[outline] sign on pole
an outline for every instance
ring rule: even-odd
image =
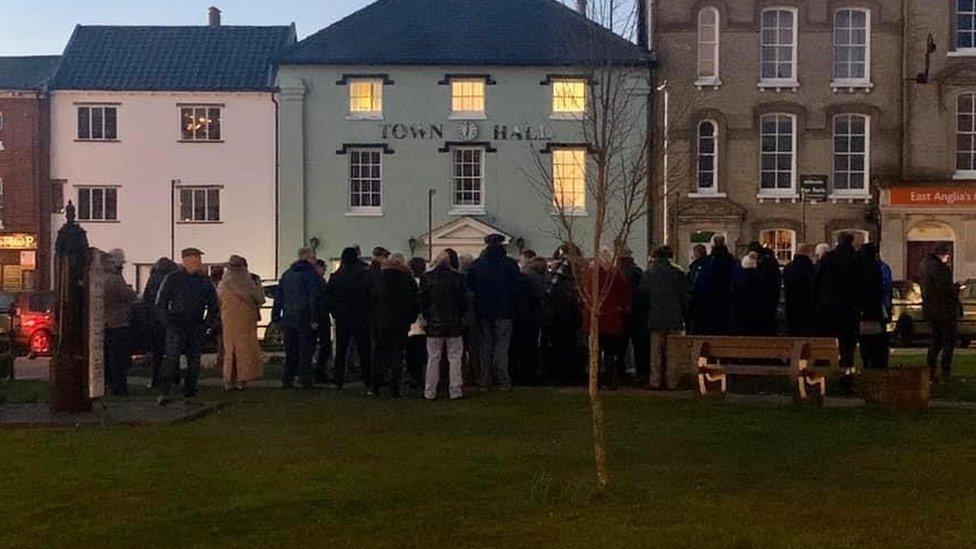
[[[808,202],[819,202],[826,201],[828,197],[828,176],[824,175],[802,175],[800,181],[800,186],[802,195],[802,199]]]
[[[101,398],[105,393],[104,334],[104,280],[101,257],[101,253],[93,249],[89,256],[89,263],[87,276],[88,296],[87,324],[88,330],[87,336],[88,362],[88,378],[89,398]]]

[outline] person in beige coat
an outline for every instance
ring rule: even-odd
[[[263,290],[260,285],[248,271],[246,259],[235,254],[230,259],[217,291],[220,306],[224,347],[223,368],[223,377],[226,389],[244,389],[248,381],[263,377],[263,360],[256,329],[261,307],[265,301]]]

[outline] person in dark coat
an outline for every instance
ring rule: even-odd
[[[375,246],[372,251],[372,257],[369,263],[369,273],[372,286],[369,320],[369,340],[365,342],[369,344],[369,353],[370,359],[367,364],[379,365],[382,361],[381,335],[382,327],[382,304],[380,300],[380,290],[383,265],[390,256],[390,252],[382,246]],[[372,390],[372,386],[364,380],[374,378],[375,373],[364,366],[360,360],[361,375],[369,394]],[[356,341],[357,351],[360,341]]]
[[[778,333],[778,308],[782,287],[782,275],[779,262],[773,250],[762,246],[757,242],[752,242],[749,247],[749,251],[755,251],[758,255],[758,269],[762,279],[763,289],[762,296],[758,304],[761,314],[759,335],[774,336]]]
[[[479,329],[480,363],[481,367],[481,387],[487,389],[491,388],[493,383],[497,383],[500,388],[508,389],[512,386],[508,370],[508,357],[512,328],[512,321],[517,309],[517,297],[520,290],[519,285],[521,281],[517,263],[506,255],[503,236],[495,233],[485,238],[486,247],[481,256],[471,265],[467,277],[467,283],[474,296],[474,307]]]
[[[641,285],[639,301],[648,313],[646,329],[650,332],[650,373],[648,382],[651,388],[671,388],[667,381],[667,335],[679,333],[685,329],[691,298],[691,287],[687,275],[671,263],[673,253],[667,245],[655,250],[652,255],[652,262]]]
[[[545,279],[548,264],[544,258],[534,256],[525,260],[521,268],[521,279],[518,306],[519,310],[515,324],[514,339],[510,352],[511,361],[510,370],[516,382],[527,385],[533,385],[538,382],[540,363],[540,332],[545,313],[546,304]]]
[[[884,274],[877,247],[871,243],[864,243],[858,253],[863,276],[861,296],[861,312],[859,330],[860,351],[864,368],[869,369],[886,368],[888,364],[889,350],[887,327],[890,320],[890,312],[885,303],[885,287]]]
[[[791,261],[784,270],[783,274],[787,328],[788,334],[792,336],[811,336],[815,334],[815,319],[814,288],[815,266],[812,257],[814,250],[812,245],[801,245]]]
[[[696,306],[692,323],[695,333],[709,335],[721,335],[730,333],[730,314],[732,279],[733,271],[739,266],[736,258],[729,252],[724,235],[715,235],[712,240],[712,250],[701,270],[694,286],[694,298]]]
[[[937,381],[937,366],[941,368],[942,378],[948,378],[951,374],[953,356],[956,343],[958,319],[961,315],[962,309],[958,287],[954,284],[951,267],[951,252],[947,246],[939,246],[933,254],[928,255],[923,259],[921,267],[922,274],[921,278],[923,317],[930,325],[932,336],[927,356],[927,361],[932,381]]]
[[[635,364],[635,374],[642,384],[648,380],[649,372],[650,336],[647,329],[647,318],[648,312],[640,300],[640,288],[644,278],[644,272],[635,262],[632,251],[623,247],[619,252],[619,256],[617,264],[618,268],[627,280],[631,291],[631,299],[632,307],[627,319],[625,329],[625,347],[633,348],[633,357]]]
[[[151,386],[157,389],[161,386],[159,378],[165,357],[165,328],[162,315],[156,305],[159,291],[166,277],[179,270],[180,266],[169,258],[161,257],[153,266],[150,272],[150,277],[144,290],[141,304],[142,308],[141,316],[145,323],[145,338],[151,358],[152,379]],[[170,382],[175,385],[179,385],[179,371],[177,370]]]
[[[156,303],[164,322],[166,334],[166,356],[160,378],[158,405],[165,406],[170,400],[171,383],[179,366],[181,356],[186,355],[187,368],[184,384],[184,395],[189,398],[196,396],[202,346],[206,336],[218,328],[220,315],[216,291],[203,266],[201,250],[194,248],[185,248],[181,253],[183,264],[181,268],[165,278],[159,291]]]
[[[302,248],[298,254],[298,258],[281,277],[277,286],[272,313],[272,321],[279,324],[283,330],[285,349],[285,365],[282,382],[283,388],[292,388],[297,376],[303,388],[312,388],[314,384],[314,372],[312,368],[312,357],[318,330],[317,316],[321,314],[321,280],[315,268],[316,257],[312,248]]]
[[[358,251],[353,246],[344,249],[341,255],[339,268],[331,275],[327,288],[327,298],[336,326],[336,349],[332,384],[340,390],[345,382],[347,360],[351,343],[355,345],[363,382],[368,394],[372,394],[372,353],[370,327],[370,319],[373,302],[373,283],[370,272],[360,260]]]
[[[410,326],[417,318],[419,313],[417,284],[402,254],[394,253],[383,264],[379,289],[380,296],[379,300],[380,306],[378,320],[380,324],[380,364],[374,369],[373,394],[379,397],[382,386],[388,386],[392,398],[401,398],[401,381]]]
[[[542,330],[542,344],[546,375],[549,382],[558,385],[581,382],[583,371],[580,366],[579,343],[579,335],[582,319],[582,311],[573,262],[580,259],[580,251],[573,244],[565,244],[557,249],[553,256],[554,260],[547,273],[546,282],[546,298],[547,308]]]
[[[328,378],[329,364],[332,358],[332,324],[328,299],[327,283],[326,278],[327,266],[325,260],[317,259],[315,263],[316,274],[321,282],[318,287],[319,296],[315,313],[315,321],[318,325],[315,348],[317,356],[315,364],[314,380],[316,384],[327,384]]]
[[[428,358],[424,391],[424,398],[428,400],[436,399],[443,356],[446,350],[449,367],[449,397],[453,400],[463,397],[463,382],[461,366],[463,351],[463,337],[466,331],[465,318],[468,308],[468,292],[465,281],[465,277],[452,268],[450,254],[446,251],[439,254],[434,261],[434,268],[421,277],[419,296],[420,311],[427,323],[426,330],[427,354]]]
[[[739,267],[733,272],[732,287],[732,316],[735,334],[746,336],[758,336],[764,334],[765,324],[765,318],[762,306],[763,300],[766,296],[766,290],[762,275],[758,268],[758,253],[754,251],[744,256]]]
[[[704,266],[708,259],[707,248],[702,243],[694,246],[692,253],[692,261],[689,263],[688,268],[687,276],[690,286],[693,287]]]
[[[425,320],[422,316],[418,316],[410,327],[406,352],[406,368],[411,388],[418,389],[422,388],[424,383],[424,373],[428,359],[426,347],[426,341]],[[412,257],[407,264],[414,278],[415,282],[419,285],[421,278],[427,270],[427,263],[425,259],[418,257]]]
[[[839,237],[837,247],[825,255],[818,264],[814,282],[815,302],[817,309],[817,327],[823,336],[837,338],[840,346],[840,367],[848,373],[853,371],[858,332],[861,302],[862,283],[865,278],[861,270],[861,264],[854,246],[854,237],[849,233],[842,233]],[[848,377],[843,380],[844,387],[849,388],[852,380]]]

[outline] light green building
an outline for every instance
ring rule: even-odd
[[[476,256],[486,234],[505,234],[512,254],[529,247],[548,257],[561,242],[552,186],[558,187],[559,203],[581,230],[589,226],[593,197],[586,194],[587,148],[581,118],[589,110],[591,67],[606,60],[639,73],[650,64],[648,52],[552,0],[382,0],[311,36],[285,52],[279,65],[279,268],[287,266],[300,245],[312,244],[322,258],[337,259],[344,247],[357,244],[367,253],[375,244],[421,258],[447,247]],[[647,255],[647,222],[643,218],[635,224],[628,243],[640,263]],[[647,89],[634,84],[632,117],[646,117]]]

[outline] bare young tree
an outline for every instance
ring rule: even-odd
[[[585,110],[576,119],[576,135],[573,143],[551,144],[544,152],[534,149],[535,171],[528,175],[534,186],[553,206],[556,232],[570,253],[568,257],[579,288],[579,296],[588,319],[588,390],[597,482],[600,490],[607,490],[610,484],[607,463],[605,418],[598,383],[600,356],[600,314],[614,285],[618,260],[637,226],[647,219],[652,196],[649,180],[653,131],[648,116],[652,98],[653,84],[650,63],[635,62],[635,57],[620,56],[620,43],[609,39],[598,25],[624,36],[633,36],[637,20],[634,0],[594,0],[589,3],[587,13],[594,23],[592,36],[570,36],[577,48],[581,42],[587,46],[590,62],[582,74],[586,81]]]

